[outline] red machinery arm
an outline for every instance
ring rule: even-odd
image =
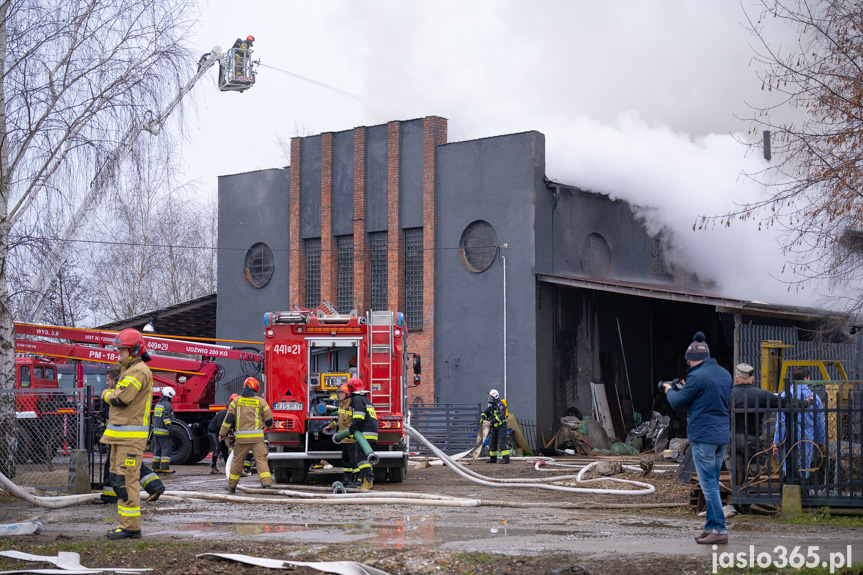
[[[201,342],[186,341],[169,337],[154,337],[144,335],[145,346],[148,351],[179,353],[224,359],[255,361],[260,361],[261,354],[246,350],[240,350],[227,346]],[[16,336],[36,336],[46,338],[63,339],[80,342],[101,345],[111,345],[118,332],[56,326],[19,323],[15,323]],[[263,346],[263,342],[238,342],[245,343]],[[87,359],[80,356],[78,359]]]

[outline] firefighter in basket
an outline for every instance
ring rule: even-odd
[[[336,420],[329,423],[324,429],[324,434],[332,434],[349,430],[353,419],[353,412],[351,408],[351,398],[347,384],[343,384],[337,391],[338,411],[338,416]],[[356,439],[348,435],[341,441],[342,455],[342,465],[344,474],[342,483],[346,487],[359,487],[357,461]]]
[[[144,349],[144,341],[141,333],[133,329],[125,329],[118,334],[111,344],[118,349],[118,362],[121,369],[118,381],[114,387],[102,390],[101,399],[109,405],[109,420],[100,442],[111,445],[110,462],[111,478],[118,501],[118,512],[120,516],[120,526],[107,532],[108,539],[141,538],[140,487],[140,476],[143,452],[148,439],[153,380],[151,372],[145,363],[151,359]]]
[[[491,430],[489,438],[489,458],[488,463],[497,463],[497,455],[502,457],[501,464],[510,464],[510,452],[507,445],[506,440],[508,428],[506,420],[507,410],[505,403],[501,400],[497,390],[493,389],[489,391],[488,402],[488,408],[480,415],[480,424],[485,420],[489,420],[491,424]]]
[[[153,421],[154,426],[152,439],[153,451],[153,468],[156,473],[172,474],[176,471],[170,469],[172,453],[172,441],[171,432],[173,412],[171,401],[175,394],[175,390],[170,387],[162,387],[161,397],[154,410]]]
[[[237,485],[241,476],[246,455],[251,450],[255,458],[260,481],[263,488],[268,488],[273,484],[267,460],[268,449],[265,438],[265,430],[270,430],[274,423],[271,409],[265,400],[257,395],[260,390],[260,383],[255,377],[248,377],[244,382],[241,394],[229,404],[225,418],[219,433],[219,441],[224,441],[233,424],[235,440],[232,463],[229,473],[226,491],[235,494]]]

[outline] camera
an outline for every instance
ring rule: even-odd
[[[660,381],[657,386],[659,390],[663,390],[664,385],[669,384],[672,390],[679,391],[683,388],[683,384],[679,378],[675,378],[675,379],[667,381]]]

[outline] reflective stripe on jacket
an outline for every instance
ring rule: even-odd
[[[364,394],[352,394],[350,406],[352,410],[352,422],[349,429],[353,432],[358,430],[362,432],[364,437],[369,440],[377,440],[379,425],[374,407],[369,399]]]
[[[101,440],[102,443],[117,445],[129,445],[144,448],[148,438],[152,397],[152,375],[150,370],[140,357],[131,357],[119,365],[121,369],[116,386],[112,389],[104,389],[100,397],[109,405],[109,421]]]
[[[173,410],[170,398],[162,397],[155,407],[153,415],[154,435],[168,436],[171,434],[170,430],[172,423],[172,418]]]
[[[235,428],[234,435],[237,442],[244,443],[253,443],[264,438],[264,430],[273,427],[273,417],[270,407],[264,399],[255,395],[253,390],[247,388],[243,390],[243,395],[236,398],[229,404],[225,418],[220,431],[220,436],[226,436],[233,424]]]
[[[489,419],[492,426],[496,428],[499,427],[506,422],[506,405],[499,399],[495,399],[481,415],[480,420]]]

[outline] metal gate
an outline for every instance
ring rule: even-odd
[[[411,406],[411,425],[438,448],[449,455],[455,454],[472,448],[476,441],[481,408],[480,404],[439,404],[441,405],[417,406]],[[431,454],[430,450],[423,444],[417,443],[416,448],[420,454]]]
[[[805,393],[793,383],[784,394],[780,408],[749,407],[731,410],[732,437],[729,453],[729,465],[732,481],[732,502],[742,504],[781,504],[784,484],[800,485],[802,505],[810,506],[863,507],[863,462],[861,426],[863,419],[863,387],[860,382],[825,382],[807,381],[810,393]],[[740,429],[738,421],[753,421],[747,428],[760,427],[761,432],[746,434],[746,429]]]

